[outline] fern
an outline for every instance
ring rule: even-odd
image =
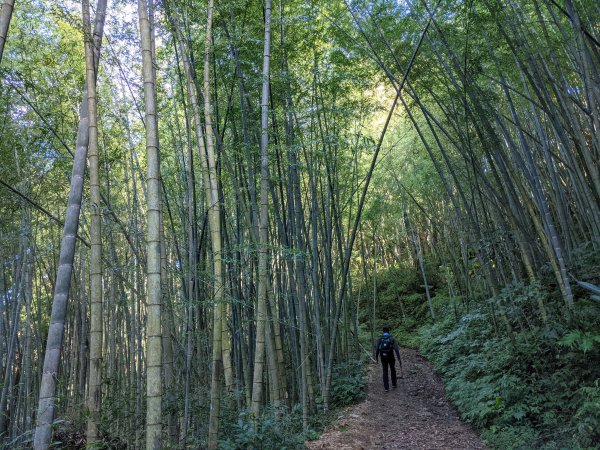
[[[600,312],[596,304],[585,300],[578,302],[578,308],[565,316],[558,301],[554,304],[539,284],[530,285],[516,284],[503,289],[489,304],[503,310],[516,329],[511,338],[493,327],[492,308],[478,308],[456,321],[449,312],[439,323],[423,326],[420,331],[421,350],[434,363],[445,379],[448,396],[457,407],[463,419],[482,429],[482,435],[491,447],[499,449],[528,449],[595,448],[600,445],[600,380],[600,367],[594,362],[600,359]],[[544,324],[537,317],[537,303],[540,297],[547,307],[551,320]]]
[[[573,349],[582,351],[584,354],[590,351],[600,344],[600,334],[593,332],[588,331],[584,332],[578,330],[570,332],[558,341],[559,344]]]

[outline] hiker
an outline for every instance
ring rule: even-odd
[[[391,372],[392,389],[397,387],[397,377],[395,365],[394,351],[397,356],[401,366],[399,347],[394,337],[390,333],[388,327],[383,327],[383,335],[377,340],[376,355],[376,361],[378,361],[378,357],[381,356],[381,361],[383,368],[383,380],[385,391],[389,392],[388,365]]]

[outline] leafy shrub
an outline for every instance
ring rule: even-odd
[[[429,310],[422,280],[417,270],[401,267],[378,272],[376,279],[376,285],[377,289],[375,330],[378,335],[383,326],[389,326],[401,346],[418,348],[417,333],[418,328],[429,320]],[[356,288],[355,297],[361,292],[361,306],[358,317],[360,323],[370,330],[371,326],[372,304],[373,300],[372,295],[373,280],[371,279]],[[433,268],[429,270],[431,277],[429,281],[430,289],[435,301],[436,290],[435,286],[439,284],[435,276],[436,272]]]
[[[592,350],[600,345],[600,333],[590,332],[583,332],[579,330],[574,330],[566,334],[558,343],[573,349],[579,350],[585,353]]]
[[[585,446],[589,446],[600,443],[600,379],[597,379],[593,386],[586,386],[582,387],[576,391],[574,397],[579,406],[573,416],[576,421],[576,425],[579,445]]]
[[[273,407],[267,408],[254,424],[253,415],[247,410],[242,411],[236,418],[230,416],[223,423],[234,423],[233,427],[222,429],[223,437],[219,443],[220,450],[243,449],[302,449],[306,440],[316,439],[319,433],[333,416],[326,417],[321,414],[310,415],[308,429],[303,429],[302,410],[301,404],[296,404],[290,413],[285,407]],[[364,371],[365,367],[364,360],[353,360],[333,366],[333,371],[330,395],[331,405],[334,409],[346,406],[364,398]],[[323,399],[317,398],[317,404],[321,404]],[[227,408],[224,413],[228,413]]]
[[[437,323],[423,326],[420,331],[421,351],[432,360],[445,379],[448,395],[458,408],[462,418],[482,429],[482,435],[492,447],[500,449],[530,449],[588,448],[600,445],[600,368],[597,363],[600,358],[600,307],[591,301],[579,300],[574,311],[564,311],[561,301],[556,301],[538,285],[515,284],[502,290],[498,297],[490,300],[487,307],[481,307],[455,321],[452,314],[447,314]],[[538,300],[542,300],[547,307],[550,319],[543,324],[537,310]],[[514,328],[510,336],[493,313],[504,314]]]
[[[247,410],[240,413],[237,421],[230,429],[229,437],[220,441],[218,446],[222,450],[247,449],[299,449],[304,448],[304,442],[308,439],[314,439],[316,433],[313,429],[303,430],[301,405],[296,405],[290,413],[284,408],[268,408],[257,421],[255,430],[252,414]]]
[[[487,429],[482,432],[482,438],[491,443],[497,448],[505,450],[529,450],[531,448],[529,443],[537,441],[538,433],[530,427],[526,426],[509,426],[500,428],[500,427],[493,426],[489,429]]]
[[[447,292],[449,279],[429,262],[427,268],[437,321],[432,323],[419,271],[404,267],[378,272],[376,332],[384,325],[390,326],[400,345],[420,348],[421,352],[431,360],[444,377],[449,398],[457,407],[462,417],[481,429],[483,438],[495,449],[529,449],[600,448],[600,304],[600,252],[588,243],[576,249],[569,257],[570,274],[579,282],[571,284],[576,301],[573,308],[565,307],[550,266],[540,271],[540,281],[536,283],[516,283],[506,286],[494,298],[487,298],[483,284],[473,283],[470,300]],[[360,287],[362,295],[358,317],[365,347],[370,340],[373,282],[372,278]]]
[[[347,406],[364,398],[365,394],[364,388],[365,384],[364,377],[364,364],[360,361],[355,360],[348,362],[339,364],[334,367],[331,385],[331,401],[333,406],[338,407]]]

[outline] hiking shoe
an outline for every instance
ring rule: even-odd
[[[392,388],[395,388],[393,389],[397,388],[397,385],[393,385]]]
[[[389,389],[385,389],[385,392],[389,392]]]

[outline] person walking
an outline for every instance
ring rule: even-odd
[[[390,333],[389,327],[383,327],[383,335],[378,338],[376,350],[376,361],[378,361],[380,355],[383,369],[383,382],[385,391],[388,393],[389,389],[388,366],[391,373],[392,388],[397,388],[397,376],[395,366],[394,352],[396,354],[400,363],[400,369],[401,367],[401,362],[400,358],[399,347],[394,337]]]

